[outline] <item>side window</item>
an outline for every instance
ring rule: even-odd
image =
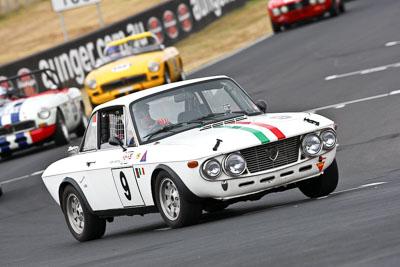
[[[84,139],[82,145],[81,151],[85,151],[94,150],[97,148],[97,137],[96,139],[97,133],[97,119],[98,115],[96,112],[91,118],[89,124],[88,124]]]
[[[127,144],[129,147],[133,147],[137,146],[134,134],[134,129],[133,124],[131,120],[128,115],[127,120],[127,125],[126,129],[127,137]]]
[[[100,149],[109,148],[115,148],[108,143],[110,138],[115,136],[121,140],[125,145],[125,118],[122,107],[119,107],[115,109],[109,109],[104,111],[100,111]]]

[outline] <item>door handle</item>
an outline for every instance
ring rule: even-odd
[[[88,165],[86,166],[90,167],[90,165],[96,163],[96,161],[90,161],[85,163]]]

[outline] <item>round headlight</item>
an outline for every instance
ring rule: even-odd
[[[336,134],[333,130],[326,130],[321,134],[321,138],[323,143],[323,147],[326,149],[331,149],[335,146],[337,141]]]
[[[273,7],[272,12],[274,16],[279,16],[281,12],[280,12],[279,8],[274,8]]]
[[[315,156],[321,151],[322,147],[322,142],[319,136],[313,133],[312,133],[305,135],[302,141],[302,147],[303,153],[307,156]]]
[[[287,6],[282,6],[281,9],[282,14],[283,13],[287,13],[289,10]]]
[[[97,85],[97,83],[95,79],[89,79],[85,82],[86,84],[86,86],[90,89],[96,89]]]
[[[44,107],[42,108],[40,108],[38,112],[38,117],[42,119],[46,119],[49,118],[50,114],[51,114],[49,109]]]
[[[326,0],[319,0],[319,4],[320,3],[322,4],[326,2]]]
[[[148,64],[149,71],[152,72],[156,72],[158,71],[160,67],[159,63],[154,61],[150,61]]]
[[[214,179],[218,177],[221,173],[221,167],[220,163],[216,160],[214,159],[210,159],[203,164],[203,168],[202,169],[203,173],[207,178]]]
[[[245,170],[246,168],[246,162],[242,155],[238,153],[232,153],[226,157],[224,164],[225,171],[226,171],[228,175],[235,176],[241,175]]]
[[[312,6],[313,5],[317,4],[317,0],[309,0],[309,2]]]

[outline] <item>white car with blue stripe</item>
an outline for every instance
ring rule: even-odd
[[[70,151],[70,157],[58,161],[49,166],[41,177],[51,195],[61,207],[70,231],[77,240],[84,241],[103,237],[107,222],[112,222],[115,216],[128,215],[141,215],[152,212],[159,212],[168,226],[175,228],[199,222],[203,211],[210,212],[219,211],[238,201],[257,200],[269,193],[298,188],[307,197],[316,198],[328,195],[336,189],[339,176],[336,161],[336,123],[322,116],[308,113],[267,113],[265,101],[254,102],[244,90],[233,80],[225,76],[218,76],[173,83],[141,91],[98,106],[93,111],[81,146]]]
[[[74,132],[79,136],[83,136],[87,123],[87,119],[84,113],[84,109],[81,92],[76,88],[63,88],[55,84],[54,88],[50,90],[39,88],[35,75],[50,73],[54,75],[52,71],[48,70],[40,70],[1,80],[0,85],[3,91],[0,101],[0,156],[5,157],[11,155],[12,151],[22,149],[35,144],[37,145],[54,140],[57,145],[63,145],[69,143],[69,134]],[[28,84],[26,80],[30,81]]]

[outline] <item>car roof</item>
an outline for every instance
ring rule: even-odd
[[[126,96],[115,99],[95,107],[92,112],[94,112],[100,109],[108,107],[115,106],[127,105],[127,104],[142,98],[161,92],[170,90],[179,87],[196,83],[204,81],[213,80],[224,78],[230,78],[224,75],[217,76],[213,76],[193,79],[162,85],[147,89],[142,90],[138,92],[133,93]]]

